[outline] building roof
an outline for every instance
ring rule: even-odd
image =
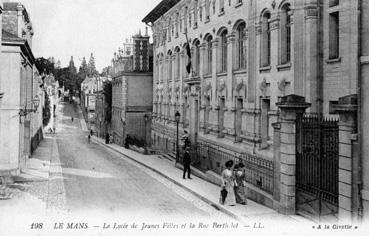
[[[163,15],[175,5],[179,2],[181,1],[179,0],[162,0],[146,17],[141,21],[147,24],[151,22],[152,23],[156,21],[158,19]]]

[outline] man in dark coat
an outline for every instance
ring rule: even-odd
[[[183,179],[185,179],[186,171],[187,173],[188,180],[189,179],[193,179],[190,176],[191,172],[190,174],[191,170],[190,169],[191,159],[189,151],[189,149],[191,148],[187,147],[185,153],[184,152],[183,164],[184,168],[183,173]]]

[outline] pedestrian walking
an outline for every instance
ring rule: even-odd
[[[112,144],[113,142],[113,135],[111,133],[109,136],[109,143]]]
[[[234,168],[234,178],[235,176],[234,185],[234,190],[236,202],[237,203],[244,205],[248,204],[247,203],[246,184],[245,177],[245,173],[244,164],[242,163],[238,163]]]
[[[126,149],[128,149],[130,144],[131,144],[131,138],[129,134],[128,133],[125,140],[125,144],[124,145]]]
[[[93,136],[93,130],[91,128],[90,132],[90,136]]]
[[[184,134],[181,138],[184,143],[183,149],[187,150],[186,149],[186,148],[191,146],[190,140],[189,137],[188,130],[187,132],[185,129]]]
[[[184,166],[183,173],[183,179],[185,179],[186,173],[187,171],[187,175],[188,179],[192,179],[190,175],[191,175],[191,171],[190,167],[191,163],[191,159],[189,151],[190,149],[191,148],[187,147],[185,153],[184,152],[183,165]]]
[[[74,117],[72,115],[71,119],[72,123],[74,121]]]
[[[225,163],[225,165],[226,169],[224,169],[221,175],[222,179],[221,191],[220,198],[220,203],[224,205],[235,206],[236,202],[234,191],[234,175],[232,169],[234,163],[231,159]]]
[[[91,135],[89,133],[88,138],[88,142],[90,145],[91,139]]]

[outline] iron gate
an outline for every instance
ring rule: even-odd
[[[297,213],[308,217],[321,220],[330,217],[337,217],[338,209],[338,154],[339,150],[338,139],[338,119],[326,118],[317,115],[305,114],[297,119],[296,126],[296,209]]]

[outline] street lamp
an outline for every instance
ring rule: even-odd
[[[21,116],[26,116],[31,112],[37,113],[35,112],[39,109],[38,108],[40,102],[40,98],[36,95],[34,99],[32,101],[34,108],[35,109],[29,109],[28,110],[27,105],[26,103],[25,107],[20,109],[19,114]]]
[[[178,144],[179,140],[179,127],[180,115],[179,111],[176,111],[175,116],[176,126],[177,130],[176,137],[177,135],[176,140],[176,164],[179,160],[179,142]]]
[[[146,155],[147,153],[147,139],[146,135],[147,137],[146,133],[147,135],[146,131],[146,127],[148,119],[148,115],[146,113],[144,116],[145,129],[144,127],[144,151]]]

